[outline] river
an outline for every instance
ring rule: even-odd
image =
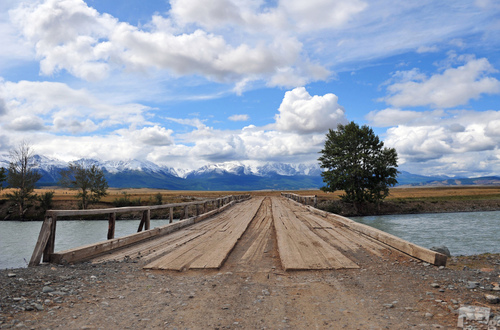
[[[449,213],[354,217],[352,219],[379,229],[421,246],[429,248],[436,246],[444,245],[448,247],[452,255],[468,255],[484,253],[500,253],[500,211],[491,212]],[[0,269],[26,267],[34,248],[41,226],[42,221],[29,222],[7,221],[0,221]],[[88,244],[106,240],[108,220],[93,221],[61,221],[57,222],[56,245],[56,252]],[[119,237],[137,232],[139,220],[118,220],[116,224],[115,237]],[[151,229],[168,223],[168,220],[151,220]]]
[[[500,211],[491,211],[488,212],[431,213],[427,214],[392,215],[382,216],[351,217],[351,219],[356,221],[376,228],[426,248],[430,248],[436,246],[446,246],[450,251],[451,255],[469,255],[487,253],[500,253]]]
[[[42,221],[29,221],[25,222],[17,221],[0,221],[0,269],[11,268],[26,267],[31,257],[42,225]],[[55,251],[60,251],[84,245],[107,240],[108,220],[93,220],[91,221],[79,220],[74,221],[58,221],[56,231]],[[138,226],[141,220],[117,220],[115,227],[115,237],[120,237],[137,232]],[[159,227],[170,222],[168,220],[151,220],[151,228]]]

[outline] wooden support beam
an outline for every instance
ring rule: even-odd
[[[149,230],[150,228],[150,210],[145,210],[144,212],[143,210],[142,218],[144,221],[145,226],[145,230]]]
[[[43,252],[44,251],[50,236],[53,219],[52,216],[46,216],[42,225],[37,242],[28,266],[35,266],[39,264],[41,260]]]
[[[189,218],[189,207],[187,204],[184,208],[184,217],[182,218],[186,219]]]
[[[51,256],[54,252],[55,248],[55,237],[56,233],[57,217],[56,215],[52,215],[52,222],[50,228],[50,235],[49,237],[43,253],[43,261],[46,262],[50,262],[51,260]]]
[[[173,207],[170,207],[169,210],[169,223],[173,223]]]
[[[116,213],[110,213],[109,215],[108,226],[108,230],[107,239],[112,239],[114,238],[115,230],[116,217]]]

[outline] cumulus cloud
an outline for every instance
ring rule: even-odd
[[[44,130],[45,128],[43,121],[39,118],[35,116],[21,116],[14,119],[9,123],[5,126],[9,129],[11,129],[17,131],[33,131]]]
[[[421,173],[417,167],[439,169],[443,171],[439,173],[451,175],[461,173],[461,159],[472,158],[476,155],[477,159],[486,159],[492,155],[499,155],[498,146],[500,142],[500,111],[486,111],[482,112],[472,111],[454,111],[442,112],[439,117],[437,112],[428,111],[420,113],[419,121],[415,121],[389,128],[386,133],[385,142],[387,146],[396,148],[401,164],[409,164],[410,168]],[[495,174],[494,167],[487,165],[480,173]],[[478,163],[468,165],[472,172],[479,170]]]
[[[278,29],[282,30],[291,29],[303,32],[311,30],[330,28],[338,28],[343,26],[368,7],[367,3],[359,0],[345,1],[328,1],[318,0],[308,1],[294,0],[283,2],[278,2],[276,6],[257,1],[219,0],[212,1],[194,0],[183,1],[175,0],[171,2],[172,14],[180,24],[197,24],[207,28],[220,28],[227,25],[240,25],[250,29]]]
[[[233,115],[227,118],[231,121],[247,121],[251,118],[246,114],[241,114],[237,115]]]
[[[30,116],[44,116],[53,121],[54,128],[72,132],[86,132],[101,128],[126,124],[138,124],[146,122],[142,115],[151,109],[147,107],[136,103],[120,104],[113,104],[97,97],[85,89],[74,89],[63,83],[47,82],[37,82],[21,81],[17,83],[6,81],[0,83],[0,95],[9,110],[4,116],[13,120],[21,115]]]
[[[500,81],[487,75],[496,71],[486,58],[476,59],[474,58],[462,57],[467,62],[463,65],[456,68],[449,68],[440,74],[435,74],[430,77],[425,77],[421,75],[415,75],[414,71],[411,72],[412,79],[405,79],[401,82],[397,82],[387,87],[390,95],[382,100],[396,107],[419,106],[426,106],[446,108],[450,108],[466,104],[472,99],[477,99],[483,94],[500,94]]]
[[[4,99],[0,97],[0,116],[1,116],[7,113],[7,107],[6,103]]]
[[[300,71],[304,81],[324,78],[324,67],[322,74],[318,74],[320,65],[311,66],[307,57],[302,50],[302,43],[295,38],[282,34],[277,38],[267,35],[247,43],[235,42],[231,44],[224,37],[201,29],[195,29],[191,32],[175,31],[171,23],[167,24],[157,16],[152,21],[150,30],[140,29],[127,23],[121,22],[107,14],[101,14],[81,0],[69,0],[65,1],[48,0],[44,2],[21,6],[11,12],[12,19],[21,29],[24,35],[35,47],[37,55],[40,59],[41,74],[51,75],[61,70],[65,70],[77,77],[90,81],[105,79],[114,70],[131,70],[146,72],[152,69],[164,70],[178,76],[191,75],[201,75],[210,80],[225,83],[237,83],[248,78],[270,80],[284,68],[294,68],[297,76]],[[200,2],[196,1],[172,2],[172,15],[180,21],[194,17],[210,26],[209,21],[217,19],[228,20],[238,16],[236,7],[228,1]],[[275,78],[274,85],[281,80]],[[232,7],[236,13],[231,12]]]
[[[146,127],[142,129],[136,131],[130,132],[132,140],[133,138],[144,144],[154,146],[167,146],[173,144],[173,140],[172,137],[173,131],[169,129],[156,125],[152,127]]]
[[[279,109],[279,114],[275,115],[276,125],[276,130],[284,132],[296,132],[301,133],[326,132],[329,128],[335,129],[339,123],[346,123],[345,111],[343,107],[338,104],[338,97],[331,93],[326,94],[322,96],[311,96],[304,87],[299,87],[287,92],[286,92]]]

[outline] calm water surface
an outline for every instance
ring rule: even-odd
[[[31,257],[42,225],[42,221],[31,221],[27,222],[13,221],[0,221],[0,269],[11,268],[26,267]],[[82,220],[80,221],[57,221],[55,250],[60,251],[84,245],[107,240],[108,220],[89,221]],[[115,237],[119,237],[131,234],[137,232],[138,226],[141,220],[117,220],[115,227]],[[155,228],[169,223],[168,219],[166,220],[151,220],[151,228]]]
[[[472,212],[450,213],[424,214],[354,217],[352,219],[376,228],[426,248],[443,245],[447,247],[452,255],[468,255],[486,253],[500,253],[500,212],[496,211],[492,212]]]

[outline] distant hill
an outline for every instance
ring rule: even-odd
[[[230,162],[208,165],[193,171],[186,171],[158,165],[148,161],[131,160],[127,161],[101,161],[93,159],[81,159],[76,162],[84,164],[94,164],[103,169],[106,178],[110,187],[119,188],[151,188],[175,190],[202,190],[225,191],[267,190],[288,190],[317,189],[323,186],[320,168],[318,164],[301,164],[297,165],[278,163],[269,163],[259,166],[250,166],[237,162]],[[446,176],[424,176],[402,171],[398,177],[398,186],[448,186],[471,185],[500,185],[500,177],[495,176],[476,178],[453,178]],[[67,162],[42,156],[36,156],[38,171],[43,175],[37,186],[56,186],[60,176],[59,172],[68,166]],[[0,159],[0,167],[8,167],[8,160]]]

